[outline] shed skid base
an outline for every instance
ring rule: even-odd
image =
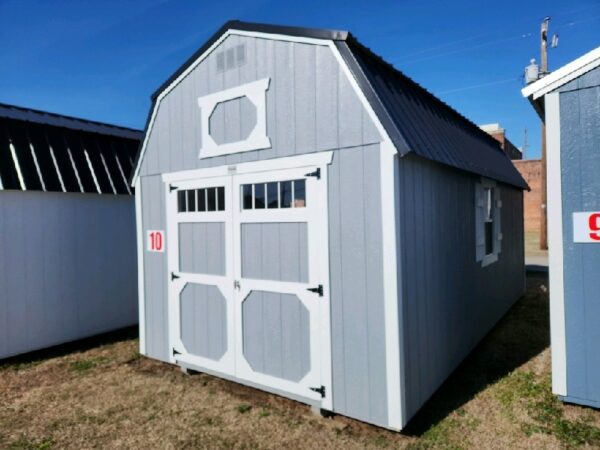
[[[575,404],[583,406],[590,407],[596,409],[600,409],[600,402],[596,401],[567,396],[560,396],[559,394],[558,398],[563,402],[571,404]]]

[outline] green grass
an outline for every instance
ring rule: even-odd
[[[52,440],[47,438],[36,441],[37,440],[31,440],[24,436],[21,436],[18,440],[10,444],[8,447],[9,450],[47,450],[52,448],[56,445]]]
[[[526,435],[530,436],[536,433],[542,433],[552,435],[568,447],[573,447],[586,445],[600,447],[600,428],[587,422],[584,417],[576,420],[570,420],[564,417],[564,406],[554,395],[551,390],[551,380],[549,375],[537,376],[532,372],[519,372],[515,371],[499,382],[496,397],[510,416],[514,418],[516,411],[525,409],[530,420],[520,426]]]
[[[73,361],[69,364],[69,368],[72,372],[83,373],[88,371],[100,365],[104,364],[108,362],[108,358],[100,356],[99,357],[95,357],[84,359],[77,360]]]

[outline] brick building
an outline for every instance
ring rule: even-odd
[[[511,141],[506,138],[505,131],[498,123],[482,125],[479,127],[497,140],[504,151],[513,161],[514,165],[528,184],[531,190],[524,192],[524,222],[525,232],[532,232],[539,233],[541,225],[541,160],[537,159],[525,160],[522,159],[522,153]]]

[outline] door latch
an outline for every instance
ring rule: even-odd
[[[320,296],[318,297],[323,297],[323,285],[321,284],[320,283],[317,287],[311,288],[306,289],[311,292],[316,293]]]

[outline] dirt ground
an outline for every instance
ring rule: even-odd
[[[175,367],[138,356],[135,330],[129,330],[0,363],[0,448],[14,449],[89,448],[348,448],[503,448],[520,449],[543,448],[600,447],[600,411],[559,403],[550,392],[550,368],[547,284],[544,276],[532,275],[528,280],[527,293],[416,416],[403,433],[395,433],[339,416],[324,418],[313,415],[307,406],[203,374],[187,376]]]

